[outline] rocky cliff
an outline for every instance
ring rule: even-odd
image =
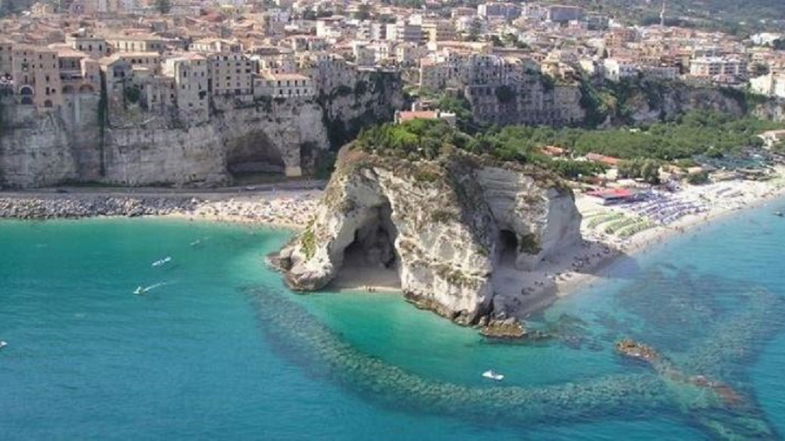
[[[317,100],[323,109],[324,122],[328,130],[331,146],[337,148],[354,139],[361,129],[375,123],[392,120],[395,112],[403,107],[404,102],[402,77],[397,73],[374,70],[359,70],[356,75],[347,80],[347,83],[328,92],[322,92]]]
[[[527,270],[561,247],[572,245],[580,240],[580,215],[575,207],[572,192],[551,176],[535,168],[503,164],[458,151],[440,155],[437,159],[417,161],[385,157],[345,147],[340,155],[337,169],[327,187],[323,201],[312,223],[271,261],[285,272],[286,281],[293,289],[307,291],[320,289],[328,285],[349,260],[356,271],[363,265],[385,266],[397,272],[404,295],[416,304],[462,324],[472,324],[503,313],[494,302],[495,286],[491,275],[503,264]]]
[[[618,82],[601,81],[595,84],[583,83],[581,87],[581,105],[586,113],[585,123],[590,126],[609,126],[650,124],[656,122],[673,120],[686,113],[697,110],[719,112],[738,116],[751,115],[761,118],[779,121],[785,120],[785,101],[750,95],[743,90],[698,85],[675,81],[660,81],[635,79]]]
[[[400,76],[394,73],[370,71],[360,73],[352,87],[339,88],[342,92],[323,100],[314,98],[265,99],[247,102],[213,98],[209,120],[190,121],[185,116],[147,112],[138,107],[103,110],[98,94],[78,94],[67,97],[64,107],[47,112],[38,112],[31,106],[16,105],[8,96],[0,104],[0,186],[19,188],[47,186],[68,182],[93,182],[130,185],[207,185],[231,183],[248,174],[267,173],[282,176],[298,176],[312,172],[321,153],[353,136],[364,126],[392,119],[394,111],[402,105]]]

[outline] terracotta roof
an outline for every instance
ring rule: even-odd
[[[398,115],[400,121],[407,121],[417,119],[437,119],[439,114],[435,111],[401,111]]]

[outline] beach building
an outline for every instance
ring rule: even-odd
[[[596,190],[586,193],[589,195],[601,199],[603,205],[613,205],[628,202],[632,202],[638,199],[640,193],[627,188],[619,188],[615,189]]]

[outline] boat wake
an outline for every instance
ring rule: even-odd
[[[157,283],[146,287],[138,286],[134,291],[133,293],[137,295],[145,295],[149,292],[155,289],[169,284],[168,282],[160,282],[162,283]]]

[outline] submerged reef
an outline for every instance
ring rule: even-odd
[[[313,375],[324,376],[376,403],[419,413],[430,413],[476,420],[480,423],[492,420],[527,427],[532,424],[558,421],[571,422],[608,418],[628,418],[645,417],[656,411],[679,415],[714,439],[731,441],[752,439],[767,440],[781,439],[760,409],[750,391],[730,383],[737,377],[723,378],[717,364],[738,362],[751,356],[781,328],[780,318],[785,312],[785,303],[781,297],[760,289],[739,293],[741,309],[727,321],[719,322],[706,333],[712,334],[711,340],[696,344],[692,350],[671,357],[664,352],[630,342],[620,346],[630,353],[651,355],[642,357],[652,369],[631,368],[629,374],[614,374],[562,384],[530,387],[510,386],[481,387],[448,383],[422,377],[359,351],[317,320],[283,291],[264,288],[245,288],[246,292],[257,302],[260,321],[269,339],[282,354],[306,367]]]

